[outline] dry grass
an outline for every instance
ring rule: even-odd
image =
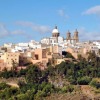
[[[76,93],[78,94],[73,93],[75,94],[71,93],[72,94],[68,93],[64,93],[66,94],[52,94],[52,95],[48,97],[47,96],[45,100],[89,100],[91,99],[86,96],[82,94]]]

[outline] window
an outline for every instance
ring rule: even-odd
[[[37,54],[35,56],[36,61],[37,60],[39,60],[39,58]]]

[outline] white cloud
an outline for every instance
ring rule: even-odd
[[[60,16],[64,16],[65,14],[64,15],[64,10],[59,10],[58,12]]]
[[[12,31],[8,30],[5,24],[1,23],[0,24],[0,38],[4,38],[10,36],[10,35],[14,35],[18,34],[18,35],[22,34],[26,34],[27,33],[23,30],[16,30]]]
[[[18,21],[17,20],[16,25],[19,25],[27,27],[32,27],[33,25],[33,23],[32,22],[24,21]]]
[[[16,31],[12,31],[11,34],[25,34],[27,33],[23,30],[14,30]]]
[[[90,8],[81,14],[85,15],[84,14],[88,15],[93,14],[100,15],[100,5],[96,6]]]
[[[8,36],[10,33],[8,29],[7,31],[7,29],[5,25],[5,24],[0,23],[0,38],[2,38]]]
[[[63,9],[59,9],[61,10],[58,10],[58,14],[62,17],[67,18],[69,17],[65,12]]]
[[[34,23],[31,22],[19,21],[15,23],[18,25],[25,26],[25,27],[29,27],[34,31],[41,33],[46,33],[51,32],[51,30],[49,26],[42,25],[38,25]]]
[[[93,32],[89,31],[91,32],[87,31],[84,27],[82,27],[78,29],[79,33],[80,40],[82,41],[95,40],[100,40],[100,36],[99,33],[100,35],[99,31],[91,31]]]

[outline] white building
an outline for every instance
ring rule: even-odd
[[[64,42],[64,38],[60,36],[60,34],[57,28],[57,27],[56,25],[52,32],[52,37],[47,38],[43,38],[41,41],[42,44],[50,44],[54,45],[59,44]]]

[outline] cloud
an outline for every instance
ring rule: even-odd
[[[16,34],[21,34],[19,35],[24,34],[25,34],[27,33],[23,30],[17,30],[13,31],[10,33],[15,35]]]
[[[16,30],[12,31],[8,30],[5,24],[1,23],[0,24],[0,38],[4,38],[9,36],[19,34],[17,35],[25,34],[27,33],[23,30]]]
[[[19,21],[15,23],[18,25],[20,25],[25,27],[29,27],[34,31],[40,33],[47,33],[51,32],[51,30],[49,26],[42,25],[38,25],[34,23],[31,22]]]
[[[24,21],[18,21],[14,23],[17,25],[19,25],[27,27],[32,27],[33,25],[33,23],[32,22]]]
[[[69,17],[65,12],[63,9],[59,9],[61,10],[58,10],[58,14],[62,17],[67,18]]]
[[[0,38],[2,38],[8,36],[10,33],[11,32],[7,29],[5,24],[1,23],[0,24]]]
[[[100,5],[96,6],[90,8],[81,14],[85,15],[88,15],[93,14],[100,15]]]
[[[79,33],[79,37],[81,41],[96,40],[100,40],[100,36],[99,33],[100,35],[99,31],[88,31],[83,27],[82,27],[78,29]]]

